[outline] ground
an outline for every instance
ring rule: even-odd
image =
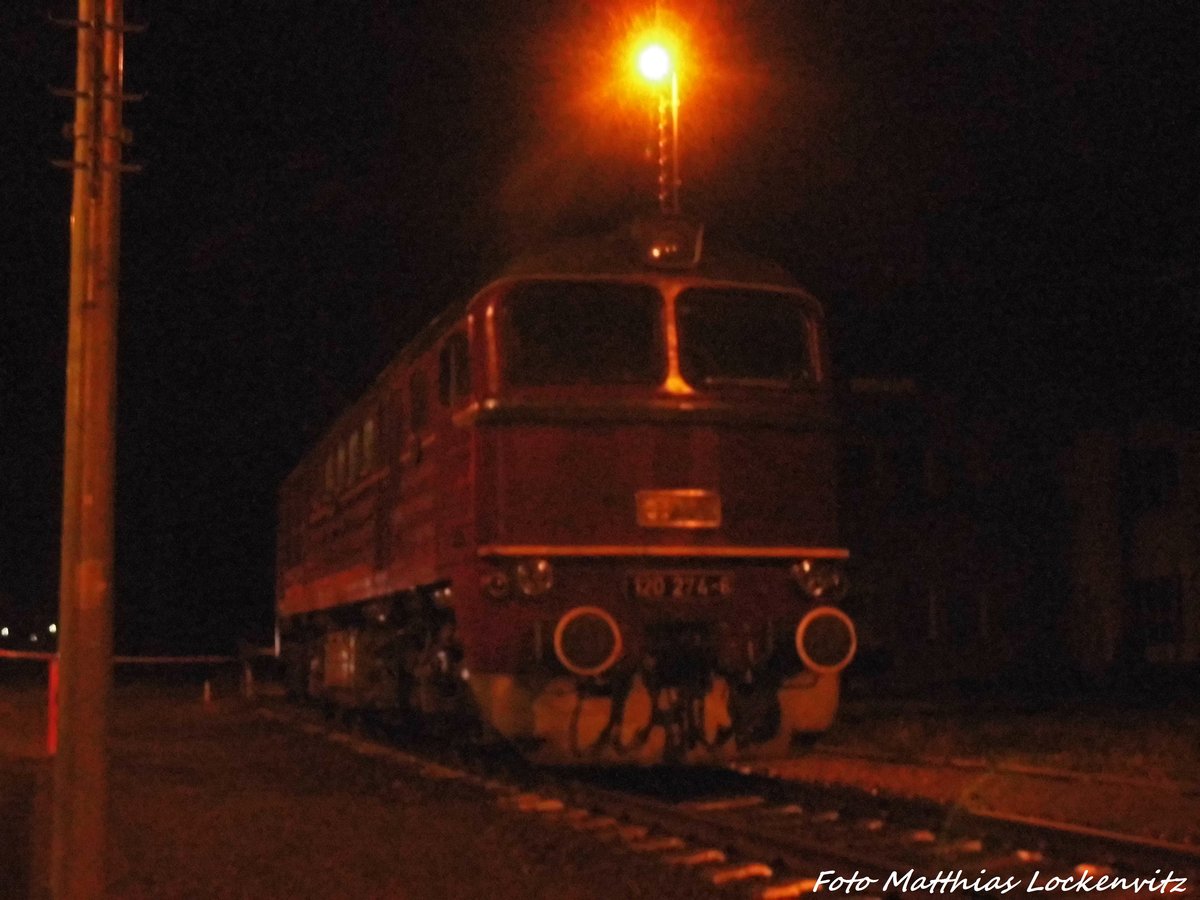
[[[350,897],[419,900],[426,898],[515,900],[538,896],[576,900],[653,897],[679,900],[721,896],[694,872],[677,869],[539,816],[502,806],[492,794],[456,782],[431,780],[386,759],[363,757],[340,745],[265,719],[235,697],[203,705],[200,691],[125,688],[116,694],[111,757],[110,897],[125,900],[188,898],[313,898]],[[5,724],[0,750],[0,833],[3,873],[0,897],[23,897],[44,890],[46,798],[32,792],[48,783],[48,766],[38,729],[44,693],[32,688],[16,692],[0,690],[0,720]]]
[[[494,796],[453,781],[432,781],[385,759],[363,757],[342,746],[266,719],[237,697],[232,684],[218,684],[214,703],[205,705],[199,683],[121,688],[115,696],[112,749],[112,850],[109,856],[113,898],[321,898],[337,896],[511,900],[533,896],[606,900],[618,897],[697,898],[719,894],[698,877],[534,815],[502,807]],[[958,805],[1053,818],[1180,841],[1199,841],[1200,793],[1195,787],[1197,718],[1188,712],[1126,713],[1078,708],[1022,713],[909,703],[895,706],[851,700],[835,729],[816,747],[778,767],[786,773],[935,798]],[[22,897],[44,888],[49,772],[44,743],[44,689],[35,679],[20,687],[0,685],[0,895]],[[892,758],[885,762],[829,753],[832,748]],[[1023,766],[1055,767],[1055,778],[1018,770]],[[956,764],[933,769],[916,763],[930,757]]]
[[[783,774],[938,800],[958,807],[1048,819],[1176,842],[1200,844],[1200,718],[1194,703],[1137,707],[1131,703],[1061,702],[1023,710],[1011,702],[982,704],[950,698],[938,701],[849,700],[834,727],[808,752],[774,767]]]

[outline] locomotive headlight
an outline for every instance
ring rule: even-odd
[[[807,668],[818,673],[828,674],[837,673],[846,667],[854,657],[857,647],[857,639],[855,627],[847,615],[839,609],[829,606],[820,606],[811,610],[801,619],[795,634],[795,644],[798,655]]]
[[[569,671],[579,676],[590,677],[606,673],[617,661],[623,653],[623,639],[621,630],[613,616],[602,608],[590,606],[580,606],[570,609],[557,623],[553,638],[555,654],[561,664]]]
[[[523,560],[515,568],[516,582],[523,595],[532,597],[544,593],[553,586],[553,568],[549,560],[542,558]]]
[[[817,560],[805,559],[794,565],[791,570],[792,575],[799,587],[812,599],[827,602],[837,602],[845,596],[847,588],[845,574],[842,568],[837,562],[830,560]]]

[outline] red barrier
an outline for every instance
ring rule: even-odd
[[[53,756],[57,753],[58,730],[59,657],[57,653],[42,651],[20,651],[0,649],[0,659],[12,659],[44,661],[48,663],[48,697],[46,746],[48,755]],[[136,656],[113,656],[113,664],[141,664],[150,665],[193,664],[212,665],[236,662],[235,657],[211,655],[182,656],[165,656],[140,657]],[[209,698],[210,685],[205,682],[206,703]]]
[[[57,750],[58,736],[58,657],[56,653],[31,651],[0,650],[0,658],[46,661],[48,665],[48,700],[46,746],[48,755],[54,756]]]
[[[57,753],[58,735],[58,700],[59,678],[59,662],[56,656],[49,660],[48,667],[48,712],[46,746],[48,755],[53,756]]]
[[[24,651],[0,650],[0,658],[22,659],[47,661],[57,658],[57,654],[50,652]]]

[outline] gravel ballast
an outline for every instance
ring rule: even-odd
[[[111,805],[110,898],[393,898],[478,898],[514,900],[536,897],[575,899],[729,897],[705,881],[702,874],[573,829],[558,817],[518,811],[498,801],[496,795],[467,783],[434,779],[387,759],[364,756],[343,745],[264,718],[239,701],[219,702],[207,707],[197,701],[165,698],[144,692],[118,695],[114,717],[110,779]],[[26,757],[0,756],[0,797],[6,810],[25,810],[5,827],[10,831],[44,836],[45,797],[30,803],[28,768],[38,766],[30,739]],[[33,853],[35,886],[44,881],[45,848]],[[25,884],[9,878],[9,890]],[[0,713],[15,710],[0,701]]]

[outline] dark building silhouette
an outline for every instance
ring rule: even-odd
[[[855,379],[842,392],[844,435],[840,477],[842,532],[852,554],[853,594],[849,610],[859,624],[862,656],[859,673],[886,679],[899,687],[948,682],[986,683],[1015,679],[1051,689],[1057,684],[1100,682],[1129,672],[1200,664],[1200,433],[1164,420],[1147,420],[1127,429],[1099,428],[1049,434],[1017,413],[973,412],[956,398],[925,393],[911,380]]]

